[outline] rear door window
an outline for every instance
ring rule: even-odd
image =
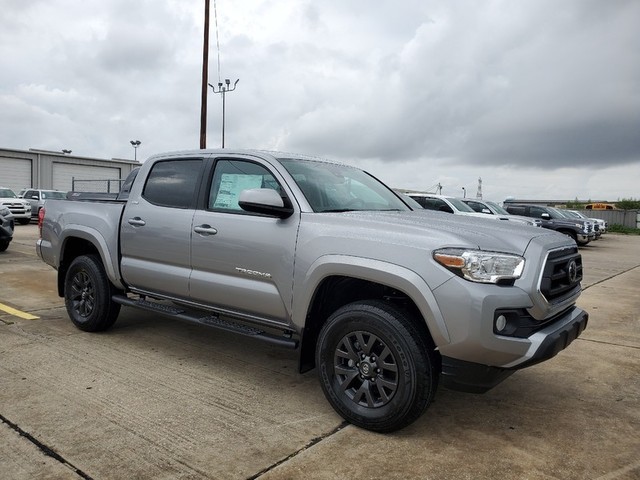
[[[203,159],[194,159],[192,160],[176,160],[160,161],[155,164],[149,174],[142,194],[143,198],[153,204],[161,206],[177,208],[194,208],[198,186],[202,177]]]

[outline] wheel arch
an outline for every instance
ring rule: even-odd
[[[94,254],[99,256],[109,279],[113,283],[116,288],[120,289],[124,288],[119,279],[119,275],[116,266],[118,258],[117,254],[112,253],[111,249],[105,238],[96,230],[88,227],[79,226],[79,228],[66,228],[64,237],[60,241],[60,255],[58,265],[58,292],[59,296],[64,296],[64,280],[68,269],[74,259],[81,255]]]
[[[320,330],[330,314],[344,305],[361,300],[380,299],[396,305],[413,313],[412,317],[423,319],[416,326],[420,331],[429,336],[436,345],[450,342],[449,335],[434,296],[426,282],[415,272],[397,265],[357,257],[339,256],[323,257],[315,262],[308,271],[304,281],[304,286],[299,286],[299,291],[293,297],[298,300],[293,309],[294,321],[301,326],[302,335],[299,367],[301,372],[307,371],[315,367],[315,348]]]

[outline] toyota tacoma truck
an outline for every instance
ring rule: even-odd
[[[581,292],[582,260],[574,240],[557,232],[505,222],[412,210],[398,194],[369,174],[354,167],[305,156],[263,151],[234,151],[228,149],[187,151],[153,156],[128,178],[117,198],[48,200],[38,219],[42,234],[36,246],[39,257],[57,270],[57,287],[72,321],[81,331],[102,331],[112,327],[122,307],[146,310],[189,322],[233,332],[298,350],[300,372],[316,369],[326,399],[343,418],[360,427],[381,432],[396,431],[417,419],[432,401],[438,385],[470,392],[486,392],[517,370],[545,361],[567,347],[586,327],[589,315],[575,305]]]

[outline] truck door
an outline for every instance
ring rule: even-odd
[[[158,293],[173,297],[188,298],[188,286],[190,270],[190,248],[193,216],[195,211],[196,200],[204,169],[204,159],[182,159],[161,160],[153,165],[142,187],[134,187],[123,214],[120,236],[121,252],[121,274],[127,284],[136,289],[152,293]]]
[[[286,197],[277,175],[268,164],[254,160],[234,158],[221,158],[216,160],[205,205],[195,212],[192,237],[192,269],[190,285],[191,300],[198,303],[220,307],[250,315],[254,314],[280,322],[288,322],[291,303],[295,246],[299,221],[299,212],[286,219],[279,219],[246,212],[238,206],[238,197],[241,190],[255,188],[273,188]]]

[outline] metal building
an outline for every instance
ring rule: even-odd
[[[93,186],[92,191],[107,191],[112,181],[116,185],[127,176],[130,171],[141,164],[137,161],[122,159],[104,159],[75,156],[66,153],[53,151],[32,149],[26,150],[19,150],[0,148],[0,186],[7,187],[17,192],[24,188],[51,189],[65,191],[73,190],[73,183],[81,184],[83,180],[103,180],[88,184]]]

